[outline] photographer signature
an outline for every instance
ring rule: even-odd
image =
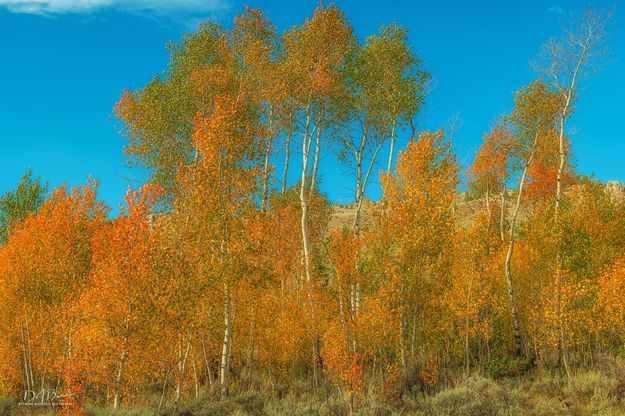
[[[56,390],[52,388],[48,389],[43,388],[38,391],[26,389],[23,393],[22,399],[17,405],[28,406],[63,406],[68,404],[63,399],[72,395],[71,394],[63,395],[59,395]]]

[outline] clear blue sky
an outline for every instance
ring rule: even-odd
[[[122,148],[125,143],[112,116],[112,108],[124,88],[134,89],[140,87],[165,68],[167,58],[165,43],[196,27],[198,22],[210,17],[227,27],[243,7],[243,2],[230,0],[0,0],[0,167],[0,194],[12,188],[28,168],[54,186],[83,184],[90,174],[101,182],[100,195],[116,212],[131,178],[141,179],[140,170],[124,168]],[[462,124],[455,137],[456,150],[462,163],[467,164],[496,115],[510,110],[512,92],[535,77],[528,64],[543,41],[560,32],[560,25],[572,13],[590,5],[613,8],[617,1],[547,0],[523,1],[519,0],[357,1],[339,1],[338,5],[346,12],[360,39],[375,33],[380,25],[396,22],[409,27],[411,43],[433,76],[434,84],[419,122],[419,129],[433,129],[446,124],[453,114],[459,113]],[[572,124],[575,155],[580,173],[593,174],[600,180],[625,180],[625,143],[622,125],[623,101],[625,94],[625,35],[625,11],[617,9],[610,32],[611,60],[604,70],[585,83]],[[281,30],[302,22],[318,4],[315,0],[289,1],[250,1],[246,4],[267,10],[270,19]],[[347,170],[336,163],[330,151],[323,155],[322,188],[334,202],[349,202],[353,197],[353,186]],[[380,196],[375,177],[368,194],[373,198]]]

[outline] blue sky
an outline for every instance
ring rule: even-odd
[[[124,88],[134,89],[142,86],[165,68],[167,61],[165,43],[196,27],[198,22],[212,17],[228,28],[234,15],[242,11],[244,3],[232,0],[0,0],[0,183],[0,194],[12,188],[29,167],[52,186],[84,184],[90,174],[100,181],[100,196],[116,210],[128,186],[144,176],[139,169],[124,167],[123,146],[125,142],[112,115],[112,108]],[[510,111],[512,92],[536,77],[527,63],[538,51],[541,43],[560,32],[560,26],[570,14],[591,5],[610,8],[619,5],[615,1],[549,0],[522,0],[340,1],[336,3],[346,12],[360,39],[375,33],[380,25],[396,22],[409,27],[411,43],[434,78],[433,87],[419,121],[419,129],[435,129],[448,124],[450,117],[459,112],[461,123],[454,140],[460,162],[467,165],[495,116]],[[625,37],[622,31],[625,24],[625,12],[617,9],[610,28],[611,60],[604,70],[584,83],[571,125],[578,170],[602,180],[625,180],[625,141],[621,123],[623,98],[625,94]],[[250,1],[245,4],[266,10],[269,17],[281,31],[302,22],[319,3],[314,0],[286,1]],[[335,202],[350,202],[353,198],[353,181],[347,169],[335,162],[332,152],[328,151],[322,156],[321,187]],[[379,188],[374,177],[368,193],[373,198],[380,196]],[[295,181],[296,164],[291,175]]]

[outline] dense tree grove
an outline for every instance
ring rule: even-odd
[[[445,374],[478,370],[504,376],[539,367],[570,373],[572,368],[591,363],[598,352],[620,352],[625,336],[625,204],[596,181],[576,174],[568,126],[583,80],[595,69],[604,50],[606,16],[588,11],[560,41],[549,42],[537,63],[542,75],[513,94],[510,114],[497,118],[466,171],[466,185],[446,130],[416,132],[414,122],[425,100],[430,76],[408,42],[407,28],[390,24],[360,43],[343,12],[333,5],[320,6],[308,20],[281,35],[260,10],[246,9],[227,30],[209,21],[170,47],[170,62],[165,73],[138,90],[125,92],[114,109],[129,141],[126,153],[152,173],[149,183],[128,192],[120,214],[111,220],[108,206],[97,201],[95,181],[74,189],[64,187],[50,191],[28,173],[15,192],[0,199],[0,332],[0,394],[53,387],[69,397],[75,411],[88,401],[116,408],[157,399],[158,406],[176,406],[204,394],[226,397],[236,391],[264,388],[276,394],[296,380],[305,380],[313,389],[333,385],[354,410],[367,389],[374,389],[392,401],[413,388],[432,392]],[[333,206],[317,188],[322,153],[336,152],[338,161],[354,168],[354,202],[351,216],[332,227]],[[365,197],[374,170],[379,169],[383,197],[374,203]],[[298,168],[298,183],[287,183],[287,172]]]

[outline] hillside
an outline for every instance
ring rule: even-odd
[[[484,198],[468,200],[465,193],[459,193],[456,199],[456,211],[458,224],[464,226],[471,224],[477,214],[484,208],[485,202]],[[328,227],[329,231],[345,226],[351,226],[354,214],[354,204],[335,204],[333,207],[333,214]],[[605,190],[614,200],[625,201],[625,183],[613,180],[606,182],[604,186]],[[374,219],[377,201],[371,201],[368,203],[363,204],[362,213],[364,223],[371,223]],[[510,191],[507,200],[507,207],[510,213],[512,211],[514,202],[512,199],[515,195]],[[524,213],[522,208],[520,215],[522,219]]]

